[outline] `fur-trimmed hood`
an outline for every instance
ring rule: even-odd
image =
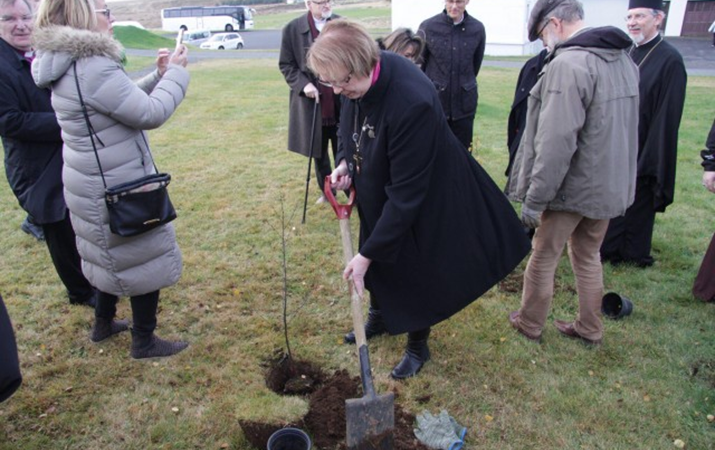
[[[111,36],[103,33],[77,29],[65,26],[52,26],[38,29],[34,33],[35,46],[37,53],[32,69],[33,77],[39,87],[47,87],[66,73],[74,61],[85,58],[96,57],[105,57],[121,63],[124,57],[124,50],[120,43]]]

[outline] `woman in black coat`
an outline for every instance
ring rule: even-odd
[[[392,377],[399,379],[415,375],[430,357],[427,342],[431,326],[448,318],[472,302],[513,270],[531,248],[511,205],[486,173],[467,152],[450,130],[432,83],[413,63],[392,53],[379,51],[375,42],[360,25],[344,20],[328,23],[309,52],[308,65],[323,82],[351,101],[342,102],[338,164],[331,176],[333,188],[342,190],[354,185],[357,193],[360,228],[359,252],[346,267],[344,277],[351,277],[360,295],[366,287],[371,292],[372,302],[366,330],[368,338],[386,330],[392,334],[409,333],[405,356],[392,372]]]

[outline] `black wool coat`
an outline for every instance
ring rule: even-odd
[[[0,132],[5,154],[5,168],[8,181],[22,208],[28,212],[37,224],[47,224],[61,221],[66,217],[67,211],[63,195],[62,174],[62,146],[61,131],[51,105],[49,90],[37,88],[32,78],[29,63],[12,47],[0,38]]]
[[[343,102],[339,132],[341,148],[337,159],[345,158],[354,181],[360,219],[360,254],[372,260],[365,278],[367,288],[379,303],[389,332],[393,334],[422,329],[446,319],[471,303],[512,271],[530,249],[530,244],[510,203],[484,170],[465,150],[449,128],[431,81],[410,61],[392,53],[382,52],[379,78],[361,100]],[[360,142],[358,171],[355,140]]]

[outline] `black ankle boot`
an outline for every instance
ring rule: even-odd
[[[128,328],[128,320],[116,320],[99,317],[95,317],[95,322],[90,334],[90,340],[95,343],[100,342],[114,335],[127,330]]]
[[[427,342],[431,330],[428,327],[427,329],[408,333],[408,338],[405,352],[402,359],[391,372],[391,377],[399,380],[415,376],[420,371],[422,367],[430,358],[430,353]]]
[[[181,341],[167,341],[160,338],[153,333],[139,333],[132,329],[132,335],[131,358],[138,359],[164,357],[175,355],[188,347],[188,343]]]
[[[387,330],[384,323],[381,311],[378,309],[371,307],[369,309],[367,322],[365,324],[365,334],[367,340],[379,335],[386,334]],[[348,344],[355,344],[356,342],[354,331],[351,331],[344,335],[344,342]]]

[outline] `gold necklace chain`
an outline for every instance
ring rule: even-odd
[[[653,51],[663,42],[663,38],[661,34],[659,41],[648,52],[645,56],[637,65],[638,68],[640,68]],[[632,50],[629,53],[629,55],[632,55],[634,49],[630,49]]]

